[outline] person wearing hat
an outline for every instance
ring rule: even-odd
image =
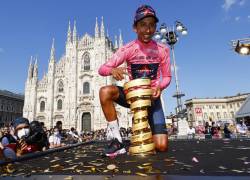
[[[161,151],[166,151],[168,147],[168,138],[165,120],[160,97],[163,90],[170,84],[171,78],[170,61],[169,48],[162,44],[155,42],[152,38],[156,30],[157,22],[159,21],[153,8],[148,5],[141,5],[136,11],[133,23],[133,30],[137,35],[137,39],[130,42],[117,50],[107,62],[100,67],[98,72],[102,76],[110,76],[119,81],[124,79],[124,75],[128,75],[130,80],[146,77],[151,79],[151,86],[153,90],[152,105],[149,111],[149,122],[153,136],[156,150]],[[103,152],[107,156],[111,156],[126,153],[119,130],[117,115],[114,104],[115,103],[128,108],[130,107],[126,101],[124,92],[122,87],[113,85],[109,85],[101,88],[99,92],[100,102],[105,116],[108,122],[108,127],[111,131],[114,138],[109,147]],[[119,66],[124,63],[128,64],[126,68]]]
[[[30,153],[34,152],[38,150],[38,147],[36,143],[30,143],[32,144],[27,143],[27,138],[29,138],[30,134],[30,125],[29,120],[23,117],[21,117],[16,119],[15,119],[13,123],[14,130],[16,135],[18,139],[17,140],[17,150],[16,155],[19,156],[29,153]]]

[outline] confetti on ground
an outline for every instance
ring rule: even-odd
[[[235,169],[232,169],[233,172],[241,173],[245,171],[243,171]]]
[[[112,164],[111,164],[107,166],[107,169],[110,170],[114,170],[116,167],[116,165]]]
[[[249,141],[230,141],[230,146],[223,144],[223,140],[210,141],[200,140],[198,145],[195,141],[182,141],[170,142],[170,147],[167,153],[158,153],[155,155],[140,157],[142,156],[134,156],[126,155],[118,156],[114,159],[101,156],[97,149],[103,149],[105,143],[96,143],[91,146],[80,146],[76,148],[57,152],[36,158],[18,162],[14,164],[15,171],[11,174],[14,176],[26,176],[40,174],[45,174],[49,175],[54,174],[95,175],[136,175],[141,176],[157,174],[178,174],[197,175],[213,173],[217,175],[232,175],[230,174],[249,176],[250,172],[250,160]],[[0,176],[10,175],[10,173],[2,171],[0,167]],[[199,163],[190,160],[194,155]],[[115,165],[110,169],[109,165]],[[232,148],[222,148],[225,147],[234,147]],[[171,150],[173,146],[175,151]]]
[[[73,177],[72,176],[68,176],[63,179],[65,180],[73,180]]]
[[[135,174],[140,176],[144,176],[145,177],[149,175],[143,173],[137,172]]]
[[[205,173],[203,168],[202,170],[201,168],[200,173],[204,174]]]
[[[228,169],[227,168],[223,166],[219,166],[218,168],[224,170]]]
[[[198,163],[199,162],[197,158],[195,156],[194,158],[193,156],[192,161]]]

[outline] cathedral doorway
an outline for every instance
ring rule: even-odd
[[[91,131],[91,115],[88,111],[87,113],[83,113],[82,118],[82,129],[81,127],[82,131]]]

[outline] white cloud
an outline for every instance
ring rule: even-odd
[[[4,51],[4,49],[2,48],[0,48],[0,53],[3,53]]]
[[[239,21],[240,19],[240,17],[238,15],[236,18],[235,16],[235,21]]]
[[[239,3],[240,6],[244,6],[246,1],[247,0],[241,0]]]
[[[222,8],[226,11],[228,11],[231,7],[233,5],[238,1],[236,0],[224,0],[224,5],[223,3]],[[245,0],[243,0],[243,1],[244,1]]]

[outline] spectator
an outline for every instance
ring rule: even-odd
[[[209,126],[209,122],[206,122],[205,127],[205,131],[204,132],[206,140],[207,139],[211,139],[212,138],[211,131],[211,127]]]
[[[59,133],[59,130],[56,126],[53,130],[53,133],[50,135],[49,140],[50,146],[48,147],[53,148],[60,147],[64,145],[64,144],[61,143],[61,137]]]
[[[247,127],[243,121],[241,119],[240,121],[236,126],[236,132],[239,133],[240,136],[246,136],[247,132]]]
[[[195,135],[195,128],[191,125],[190,125],[187,133],[188,135],[188,139],[193,139]]]
[[[80,136],[78,134],[76,130],[72,127],[68,134],[69,136],[69,138],[71,142],[71,145],[73,143],[82,142],[82,140]]]
[[[3,154],[4,158],[8,159],[12,159],[16,158],[16,145],[17,141],[16,141],[15,137],[13,137],[10,133],[10,128],[6,126],[7,127],[4,127],[3,131],[3,135],[0,139],[0,141],[2,148],[1,147]]]
[[[196,130],[197,134],[198,134],[200,135],[204,133],[205,129],[205,128],[202,124],[198,124],[200,125],[196,126]]]
[[[231,138],[232,133],[229,129],[228,127],[228,123],[225,123],[224,128],[223,132],[224,130],[224,134],[225,138]]]
[[[16,135],[18,139],[17,140],[17,156],[20,156],[24,154],[31,153],[37,151],[38,151],[38,147],[36,143],[34,142],[33,142],[29,144],[26,142],[26,138],[28,138],[30,134],[30,125],[28,119],[21,117],[22,118],[17,118],[13,123],[14,128],[15,132],[15,136]]]
[[[221,137],[220,136],[220,132],[219,134],[220,130],[220,127],[215,124],[215,122],[212,122],[211,133],[212,137],[217,138]]]
[[[59,133],[62,137],[62,121],[57,121],[56,124],[56,126],[55,126],[58,130]]]
[[[30,135],[25,139],[27,144],[36,144],[38,148],[39,151],[45,150],[49,148],[49,144],[48,139],[46,133],[43,128],[40,122],[36,121],[32,121],[30,124]]]

